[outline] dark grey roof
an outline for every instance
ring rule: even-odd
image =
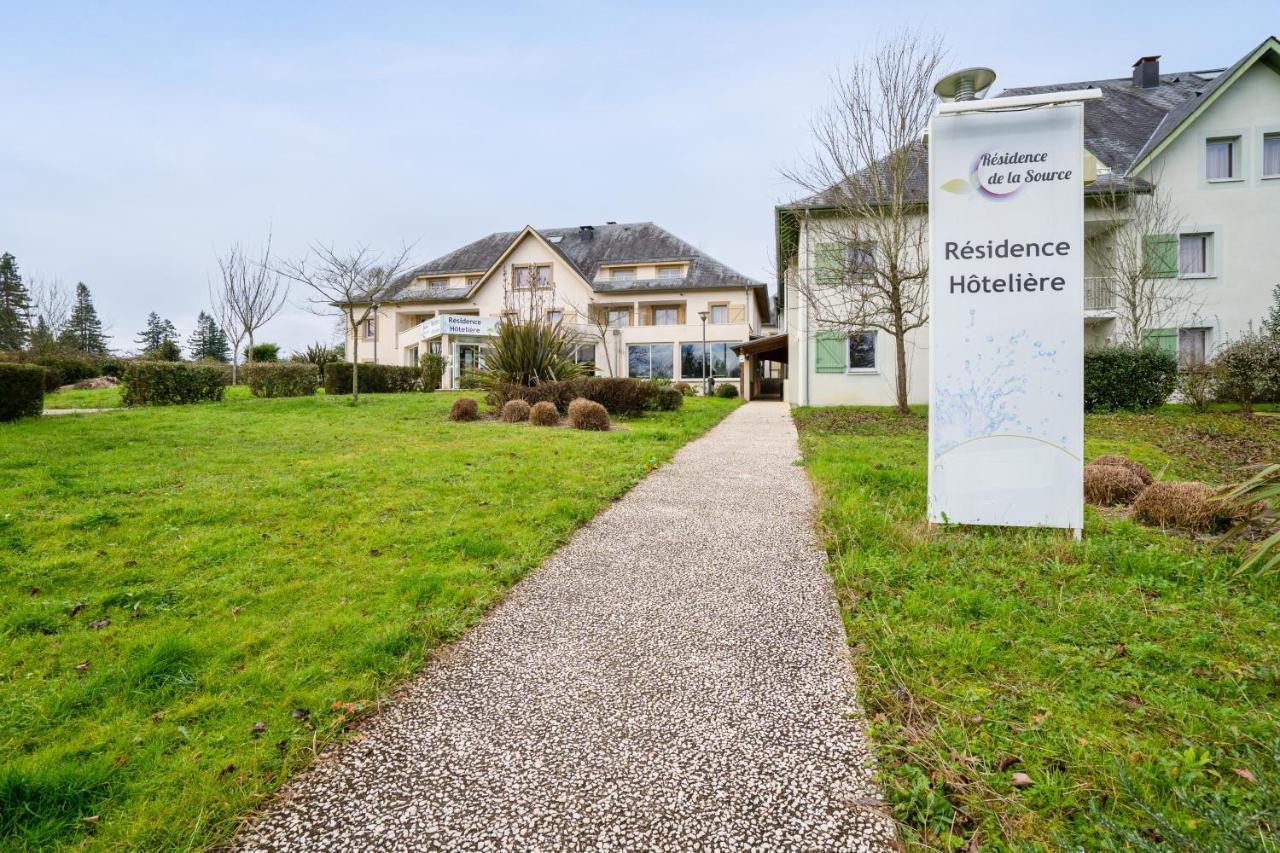
[[[588,233],[580,227],[534,229],[596,290],[601,292],[620,291],[703,289],[731,286],[765,288],[764,284],[737,272],[651,222],[593,225]],[[465,298],[467,290],[456,288],[432,292],[414,283],[418,277],[437,275],[479,274],[489,270],[522,232],[510,231],[491,234],[417,267],[391,284],[380,296],[381,301],[441,301]],[[678,261],[688,263],[688,274],[685,278],[618,282],[594,282],[600,267],[606,264],[637,264]]]
[[[1276,40],[1271,36],[1229,68],[1167,74],[1160,75],[1158,87],[1144,88],[1135,85],[1131,76],[1118,78],[1013,88],[1002,91],[996,98],[1098,88],[1104,97],[1084,104],[1084,147],[1114,172],[1086,186],[1085,195],[1150,191],[1150,183],[1139,178],[1126,178],[1129,168],[1152,151],[1181,125],[1195,109],[1261,48]],[[913,158],[907,200],[927,204],[927,166],[923,155]],[[836,187],[780,207],[806,209],[838,206],[841,192]],[[915,148],[924,149],[923,142]]]
[[[1167,117],[1189,105],[1193,108],[1202,91],[1224,77],[1219,69],[1214,71],[1184,72],[1160,75],[1160,85],[1149,88],[1135,86],[1131,77],[1015,88],[1002,91],[998,97],[1039,94],[1080,89],[1099,89],[1104,97],[1084,103],[1084,131],[1085,147],[1105,165],[1116,171],[1127,171]]]

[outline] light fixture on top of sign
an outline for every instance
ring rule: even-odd
[[[954,72],[940,79],[934,87],[933,91],[941,99],[947,102],[981,100],[996,80],[996,74],[994,70],[984,67],[971,67]]]

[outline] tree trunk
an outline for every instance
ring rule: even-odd
[[[904,415],[909,413],[908,400],[908,382],[904,335],[900,329],[900,324],[898,324],[899,331],[894,337],[895,342],[896,376],[895,388],[896,396],[896,408],[899,413]]]
[[[351,357],[352,369],[352,399],[353,405],[358,403],[359,392],[358,389],[358,355],[359,333],[359,324],[355,321],[353,316],[349,315],[353,334],[352,341],[352,353]]]

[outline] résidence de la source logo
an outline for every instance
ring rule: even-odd
[[[994,201],[1005,201],[1014,197],[1029,185],[1069,180],[1074,177],[1074,169],[1055,169],[1047,168],[1049,157],[1048,152],[982,152],[975,157],[970,168],[968,180],[956,178],[944,183],[940,189],[956,194],[974,193],[978,197]]]
[[[1072,249],[1070,241],[1051,241],[1015,242],[1005,239],[1000,241],[972,242],[945,241],[943,245],[945,259],[949,261],[987,261],[993,259],[1029,259],[1045,257],[1065,257],[1071,254]],[[949,275],[949,292],[953,294],[1006,293],[1037,293],[1064,291],[1067,280],[1062,276],[1043,276],[1033,272],[1011,272],[1003,275]]]

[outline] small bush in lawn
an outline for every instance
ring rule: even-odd
[[[1224,503],[1216,497],[1216,489],[1201,482],[1158,482],[1147,487],[1139,496],[1133,506],[1133,517],[1144,524],[1161,527],[1173,527],[1202,532],[1210,531],[1247,518],[1256,512],[1256,507],[1234,507]]]
[[[46,376],[46,368],[41,366],[12,363],[0,363],[0,421],[9,421],[24,417],[41,415],[42,410]]]
[[[568,418],[571,426],[575,429],[597,431],[608,431],[611,425],[609,415],[605,407],[598,403],[583,398],[579,398],[571,402],[568,409]]]
[[[122,378],[124,405],[131,406],[182,404],[222,400],[227,382],[227,373],[218,366],[169,362],[135,361],[128,366]]]
[[[1239,404],[1245,413],[1251,413],[1254,403],[1280,399],[1280,341],[1249,334],[1221,349],[1213,361],[1215,393],[1218,399]]]
[[[421,357],[419,367],[422,379],[422,390],[429,391],[439,390],[441,386],[445,368],[445,361],[442,355],[434,353],[428,353]]]
[[[1091,348],[1086,350],[1084,360],[1084,402],[1086,411],[1094,412],[1150,410],[1163,404],[1175,390],[1177,375],[1177,360],[1175,356],[1155,346],[1145,346],[1137,349],[1117,346]]]
[[[673,386],[684,396],[695,396],[697,393],[696,389],[688,383],[684,382],[678,382]]]
[[[1216,372],[1210,364],[1189,365],[1179,371],[1176,389],[1183,402],[1189,404],[1197,412],[1206,412],[1210,401],[1214,398],[1216,389]]]
[[[1154,477],[1143,464],[1120,455],[1103,454],[1090,461],[1089,466],[1115,466],[1124,468],[1132,472],[1140,479],[1144,486],[1154,483]]]
[[[721,398],[730,399],[738,397],[738,390],[736,385],[726,383],[724,384],[717,384],[714,389],[715,396]]]
[[[674,385],[660,386],[654,390],[652,401],[653,408],[659,411],[675,411],[683,405],[685,395]]]
[[[560,415],[555,405],[548,401],[541,401],[536,403],[531,407],[529,415],[529,422],[534,425],[541,426],[557,426],[560,422]]]
[[[260,362],[248,366],[245,373],[246,381],[254,396],[272,398],[309,396],[315,394],[319,386],[319,378],[315,365],[307,363],[279,362]]]
[[[448,420],[456,422],[471,422],[479,419],[478,405],[475,399],[471,397],[460,397],[453,402],[448,415]]]
[[[362,364],[358,366],[357,374],[360,393],[393,393],[417,391],[422,389],[422,373],[419,368],[377,364]],[[333,395],[351,394],[352,388],[352,365],[348,362],[330,362],[324,366],[324,387],[326,394]]]
[[[503,404],[500,414],[501,421],[508,423],[515,423],[524,422],[529,419],[530,409],[530,405],[522,399],[512,399]]]
[[[1115,465],[1106,465],[1090,464],[1084,468],[1084,496],[1087,503],[1102,506],[1131,503],[1144,490],[1145,485],[1139,476],[1129,469]]]

